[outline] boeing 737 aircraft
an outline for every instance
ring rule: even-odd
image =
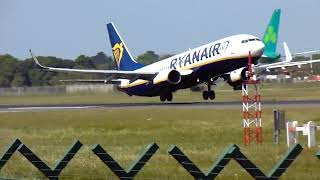
[[[119,91],[124,92],[130,96],[134,95],[139,96],[149,96],[147,97],[160,96],[160,101],[172,101],[173,97],[172,93],[180,89],[189,88],[204,83],[207,85],[207,90],[203,92],[203,99],[207,100],[215,98],[215,94],[211,87],[219,78],[223,78],[229,84],[236,89],[247,79],[248,69],[248,59],[250,55],[254,64],[254,71],[259,72],[269,69],[286,66],[291,63],[287,61],[269,64],[258,64],[258,60],[261,56],[272,59],[281,57],[275,51],[276,47],[280,13],[280,10],[275,10],[265,34],[263,42],[256,36],[245,34],[234,35],[212,42],[160,61],[146,66],[135,61],[115,27],[113,23],[107,24],[107,27],[114,57],[118,70],[99,70],[75,69],[48,67],[41,65],[36,57],[30,51],[31,55],[38,66],[44,70],[58,72],[73,72],[103,74],[107,78],[96,80],[73,80],[77,82],[116,84]]]

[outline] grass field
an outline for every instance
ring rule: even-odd
[[[128,167],[146,147],[149,143],[156,142],[160,147],[159,151],[151,158],[149,162],[136,177],[136,179],[185,179],[193,179],[174,159],[167,154],[169,147],[174,144],[183,150],[203,171],[207,170],[229,144],[238,144],[245,155],[267,174],[270,170],[287,150],[285,139],[283,130],[281,145],[272,145],[272,109],[265,109],[263,116],[263,137],[264,141],[263,145],[253,145],[249,147],[243,146],[242,135],[243,137],[241,114],[240,109],[206,109],[188,108],[184,109],[154,108],[144,109],[110,109],[71,111],[28,112],[14,113],[0,113],[0,152],[5,150],[6,145],[10,144],[12,140],[18,137],[42,159],[52,167],[56,160],[60,159],[66,150],[75,139],[79,139],[84,145],[79,152],[61,174],[61,179],[117,179],[115,175],[89,150],[92,145],[99,143],[124,167]],[[315,153],[319,148],[309,149],[307,147],[280,179],[320,179],[320,161],[316,158]],[[12,178],[43,179],[42,175],[21,155],[17,153],[0,171],[0,177]],[[298,120],[302,123],[311,120],[320,124],[320,112],[318,108],[312,107],[292,107],[285,109],[289,120]],[[250,177],[234,160],[223,170],[217,179],[250,179]],[[300,141],[304,147],[305,141]],[[320,138],[319,133],[316,139]]]
[[[139,102],[141,103],[146,102],[160,102],[159,97],[136,97],[134,96],[130,97],[124,93],[116,92],[104,93],[106,94],[98,93],[68,94],[33,95],[15,96],[0,96],[0,104],[60,104],[83,103],[89,104],[92,103],[106,103]],[[274,101],[285,100],[309,100],[320,99],[320,82],[311,82],[309,83],[283,84],[264,84],[261,86],[262,100],[270,100]],[[238,101],[242,100],[241,91],[233,91],[230,86],[226,85],[220,85],[215,88],[216,93],[216,97],[215,101]],[[174,93],[174,98],[173,102],[197,102],[202,101],[202,92],[192,92],[188,90],[181,90]]]

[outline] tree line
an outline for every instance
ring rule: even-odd
[[[4,55],[0,55],[0,87],[12,87],[35,86],[43,86],[58,85],[62,83],[58,80],[73,79],[101,79],[106,78],[101,75],[92,74],[76,73],[64,73],[50,72],[44,71],[38,68],[35,64],[31,58],[20,60],[8,54]],[[66,68],[93,69],[116,69],[116,65],[113,57],[109,56],[102,52],[98,52],[95,56],[89,56],[81,55],[73,60],[69,60],[51,56],[39,56],[38,58],[44,66],[48,66]],[[168,54],[160,56],[153,51],[147,51],[136,58],[140,63],[145,64],[150,64],[169,57],[173,55]],[[314,74],[320,74],[320,67],[319,63],[313,66],[313,70]],[[294,61],[298,61],[309,60],[309,57],[298,56],[294,58]],[[312,59],[320,59],[320,54],[316,54],[312,56]],[[308,68],[302,68],[303,72],[302,74],[307,74]],[[301,74],[301,69],[300,71],[293,73],[293,76]]]
[[[18,59],[11,55],[7,54],[3,55],[0,55],[0,87],[12,87],[35,86],[43,86],[58,85],[62,83],[58,80],[73,79],[100,79],[105,78],[101,75],[92,74],[76,73],[64,73],[50,72],[39,69],[35,64],[32,58],[28,58],[23,60]],[[113,57],[107,55],[103,52],[99,52],[95,56],[91,56],[79,55],[76,59],[72,60],[64,59],[56,57],[50,56],[39,56],[38,58],[42,65],[48,66],[66,68],[93,69],[116,69],[116,65]],[[140,63],[145,64],[149,64],[171,56],[172,55],[159,55],[152,51],[147,51],[136,58]]]

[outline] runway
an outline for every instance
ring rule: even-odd
[[[49,111],[70,110],[96,109],[130,109],[153,108],[216,108],[214,109],[223,108],[241,108],[243,102],[237,101],[230,101],[226,102],[188,102],[156,103],[112,103],[90,104],[54,104],[32,105],[0,105],[0,112],[28,112],[45,111]],[[294,100],[292,101],[263,101],[261,105],[264,107],[274,108],[281,107],[298,107],[302,106],[304,107],[309,106],[316,107],[320,107],[320,100]]]

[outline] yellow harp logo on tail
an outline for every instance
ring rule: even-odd
[[[118,66],[119,67],[121,59],[123,55],[123,44],[121,43],[116,43],[113,47],[113,49],[112,47],[114,57]]]

